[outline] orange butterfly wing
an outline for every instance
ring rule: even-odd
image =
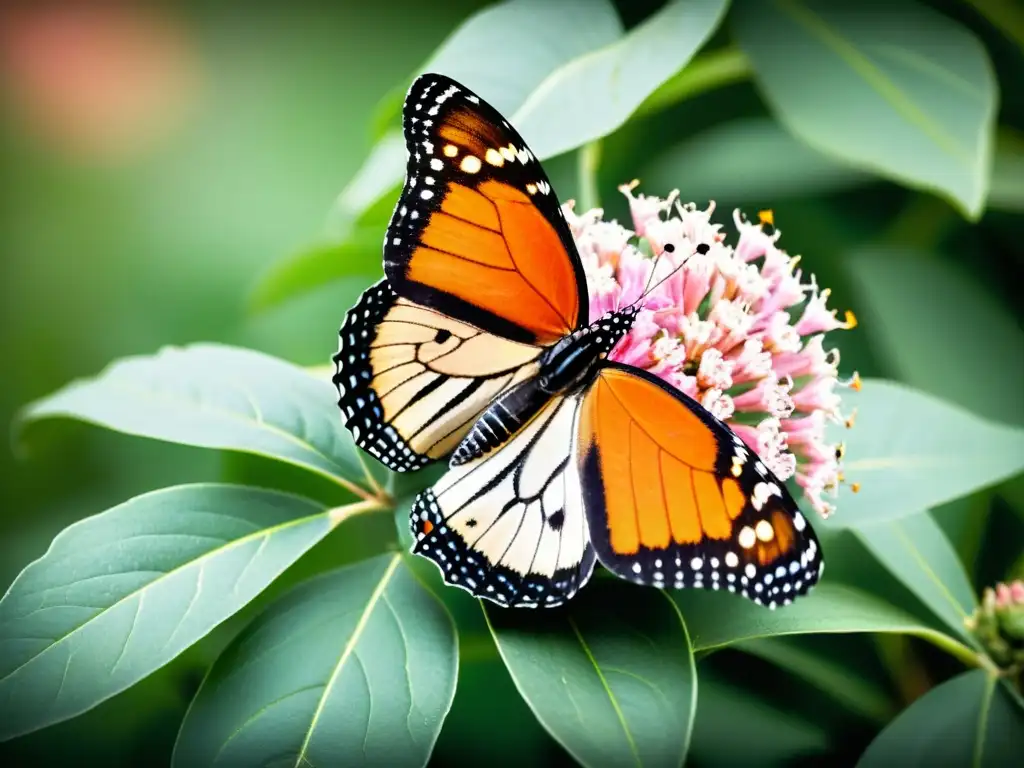
[[[411,88],[405,102],[404,129],[409,156],[406,183],[387,232],[384,247],[386,276],[398,295],[466,323],[514,341],[543,345],[552,343],[588,322],[586,282],[574,242],[549,180],[519,135],[499,113],[463,86],[433,73],[418,78]]]
[[[772,608],[808,591],[821,575],[821,555],[816,536],[785,487],[733,433],[697,403],[646,372],[620,365],[603,366],[584,398],[578,429],[578,457],[591,540],[599,560],[612,571],[635,582],[662,587],[701,587],[735,592]]]

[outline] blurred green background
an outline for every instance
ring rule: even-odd
[[[330,286],[265,313],[250,310],[250,291],[270,265],[320,239],[334,200],[372,147],[371,121],[378,102],[408,78],[454,27],[484,2],[383,2],[118,5],[89,9],[82,3],[0,8],[0,353],[0,423],[10,424],[21,406],[124,355],[152,352],[164,345],[211,339],[252,347],[307,365],[327,364],[352,289]],[[684,200],[718,199],[720,209],[774,207],[784,246],[833,290],[832,306],[855,309],[862,325],[842,340],[844,370],[901,379],[994,419],[1024,425],[1024,350],[1021,346],[1024,184],[1024,64],[1020,48],[964,3],[932,3],[983,39],[1001,82],[1000,147],[1015,149],[1018,163],[979,222],[967,223],[947,202],[835,166],[807,149],[799,155],[804,174],[776,173],[771,161],[792,148],[750,82],[739,82],[631,123],[604,142],[600,189],[613,215],[626,214],[614,186],[639,175],[649,193],[664,194],[677,185]],[[215,454],[134,439],[77,424],[44,425],[0,454],[0,580],[4,588],[68,524],[151,488],[251,471]],[[230,624],[152,678],[82,717],[0,747],[6,765],[57,764],[73,753],[76,764],[166,764],[179,720],[209,661],[239,624]],[[516,761],[559,762],[562,754],[531,718],[497,659],[485,648],[478,663],[469,655],[436,759],[446,763],[486,738],[489,752],[519,750]],[[765,727],[790,739],[788,754],[822,754],[826,727],[768,712]],[[952,536],[982,585],[1005,574],[992,571],[977,542],[989,533],[956,530]],[[773,686],[779,670],[730,650],[717,662],[726,676],[758,676]],[[1019,483],[957,503],[1002,509],[1024,505]],[[572,162],[556,159],[547,165],[562,199],[575,195]],[[841,731],[855,755],[877,726],[858,722]],[[618,3],[628,25],[658,3]],[[332,537],[336,550],[320,549],[325,564],[347,559],[345,544]],[[850,638],[846,653],[870,655],[867,638]]]

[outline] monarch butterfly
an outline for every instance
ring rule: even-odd
[[[785,487],[728,427],[697,403],[650,373],[607,359],[638,316],[638,302],[592,319],[582,264],[561,207],[540,164],[508,121],[470,90],[445,76],[427,73],[413,82],[404,104],[404,133],[409,155],[405,185],[387,229],[383,249],[386,278],[369,288],[345,317],[335,361],[340,410],[356,443],[391,469],[402,473],[448,457],[449,470],[434,486],[418,494],[409,512],[415,552],[436,563],[446,582],[504,606],[554,607],[571,598],[590,579],[596,560],[620,577],[655,587],[700,587],[733,591],[771,609],[807,592],[821,576],[822,564],[818,540]]]

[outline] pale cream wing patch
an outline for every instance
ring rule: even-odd
[[[416,540],[414,551],[436,562],[447,582],[503,605],[552,607],[568,600],[590,577],[594,562],[583,506],[578,464],[574,457],[578,397],[558,397],[542,408],[537,415],[495,451],[449,469],[433,488],[423,492],[412,506],[410,524]]]
[[[340,394],[339,407],[356,443],[396,472],[416,469],[451,452],[491,401],[510,387],[536,374],[541,347],[505,340],[398,297],[384,280],[368,289],[347,316],[341,331],[334,380]]]

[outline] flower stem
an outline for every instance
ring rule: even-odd
[[[752,72],[750,62],[740,48],[730,47],[698,55],[681,71],[664,83],[645,100],[636,111],[635,116],[645,116],[662,110],[674,104],[713,89],[746,80]]]
[[[577,154],[578,213],[600,207],[600,202],[597,181],[597,175],[601,157],[601,145],[599,141],[593,141],[581,147]]]

